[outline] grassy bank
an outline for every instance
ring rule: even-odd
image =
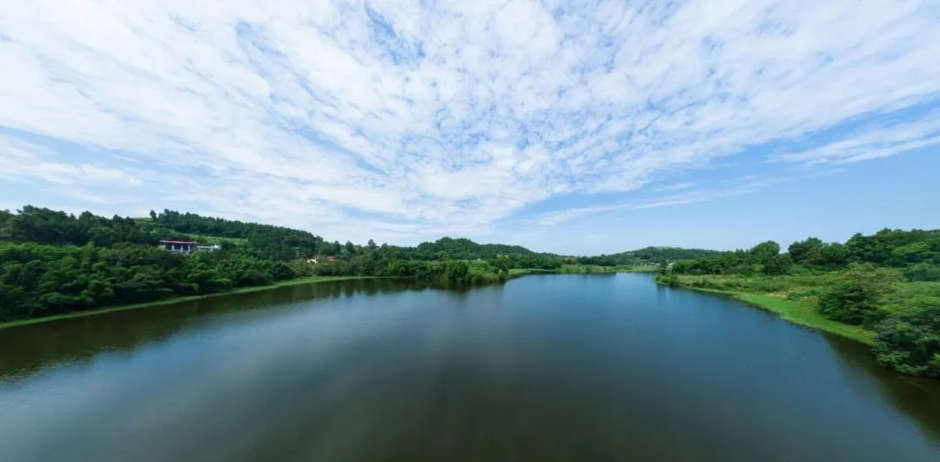
[[[73,312],[65,314],[19,320],[4,323],[0,323],[0,329],[3,329],[26,325],[44,323],[59,320],[84,317],[129,310],[168,305],[182,302],[198,300],[221,296],[262,291],[282,287],[332,281],[359,279],[374,279],[374,277],[352,276],[313,276],[282,281],[267,285],[238,288],[230,291],[201,295],[169,298],[156,301],[136,304],[121,305],[92,310]]]
[[[828,319],[821,315],[814,304],[804,302],[788,300],[774,295],[740,292],[713,291],[712,292],[727,294],[752,306],[775,313],[781,318],[792,323],[830,333],[871,346],[873,342],[874,333],[859,326],[851,326]],[[704,289],[692,289],[696,290],[706,290]]]
[[[868,345],[873,345],[874,332],[861,327],[844,324],[824,317],[817,308],[818,294],[835,281],[834,275],[826,274],[818,275],[747,278],[738,276],[711,275],[707,276],[679,276],[678,287],[701,291],[728,295],[743,301],[748,304],[774,313],[784,320],[803,326],[827,332]]]

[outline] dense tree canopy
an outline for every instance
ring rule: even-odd
[[[326,275],[398,276],[462,284],[473,284],[505,281],[511,268],[559,268],[565,259],[554,255],[536,253],[522,247],[496,244],[479,244],[466,239],[445,238],[414,247],[380,246],[371,239],[365,247],[351,243],[328,242],[309,232],[274,226],[228,220],[172,211],[151,212],[147,218],[102,217],[86,212],[77,216],[44,208],[26,206],[16,213],[0,211],[0,321],[37,317],[120,304],[146,302],[173,296],[214,293],[240,287],[260,285],[297,276]],[[156,246],[163,239],[182,239],[223,244],[221,251],[180,255],[164,251]],[[316,257],[318,264],[307,261]]]
[[[647,247],[642,249],[614,254],[607,255],[579,257],[576,263],[589,265],[610,266],[635,266],[654,265],[664,262],[673,262],[681,260],[695,259],[704,257],[718,255],[718,251],[699,249],[688,249],[672,247]]]
[[[841,274],[837,283],[821,297],[819,306],[822,314],[831,319],[851,325],[865,325],[870,326],[882,318],[885,313],[878,308],[882,298],[900,278],[895,270],[876,267],[868,263],[864,264],[853,263],[846,271]]]
[[[0,313],[0,321],[60,314],[118,304],[146,302],[174,295],[204,294],[240,287],[263,284],[291,277],[292,273],[286,266],[245,251],[229,251],[181,256],[150,246],[122,243],[107,247],[100,247],[91,242],[83,246],[0,242]]]
[[[912,375],[940,378],[940,306],[932,306],[925,309],[894,315],[877,325],[874,352],[878,361],[884,365],[900,372]]]

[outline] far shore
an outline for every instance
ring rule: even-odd
[[[44,323],[60,320],[93,316],[109,313],[168,305],[184,302],[236,294],[240,294],[268,290],[281,287],[334,281],[364,279],[374,279],[378,277],[368,276],[314,276],[281,281],[266,285],[245,287],[223,292],[191,296],[175,297],[149,302],[135,304],[114,306],[85,311],[12,321],[0,324],[0,330],[21,326]]]
[[[365,279],[378,279],[383,277],[375,276],[313,276],[282,281],[266,285],[245,287],[223,292],[191,296],[175,297],[149,302],[134,304],[113,306],[90,310],[0,323],[0,330],[9,328],[50,322],[60,320],[86,317],[122,311],[169,305],[184,302],[223,296],[268,290],[282,287],[335,281]],[[655,267],[650,266],[632,267],[610,267],[575,265],[567,265],[558,270],[532,269],[534,268],[512,269],[508,272],[510,278],[533,274],[594,274],[624,272],[650,272],[655,271]]]

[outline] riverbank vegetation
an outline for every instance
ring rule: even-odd
[[[725,252],[712,256],[662,265],[656,279],[661,284],[727,293],[772,311],[793,322],[835,333],[873,346],[873,352],[880,363],[896,371],[917,376],[940,378],[940,231],[921,231],[884,230],[871,236],[856,235],[844,243],[825,243],[815,237],[794,243],[784,253],[775,242],[762,243],[748,250]]]
[[[445,238],[411,247],[330,241],[308,232],[282,227],[220,219],[166,210],[139,218],[119,217],[105,218],[86,212],[77,216],[49,209],[27,206],[15,213],[0,210],[0,323],[129,305],[138,305],[166,299],[229,292],[250,287],[265,286],[299,278],[324,277],[389,277],[412,278],[450,284],[475,284],[498,283],[525,272],[595,273],[628,270],[629,266],[581,264],[578,258],[535,252],[520,246],[476,243],[466,239]],[[220,250],[181,255],[158,248],[159,240],[184,240],[220,246]],[[643,252],[643,259],[656,258],[656,253]]]

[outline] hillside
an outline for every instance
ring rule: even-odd
[[[414,254],[417,259],[427,260],[436,259],[456,259],[495,258],[502,255],[535,255],[535,252],[521,246],[498,244],[480,244],[465,238],[453,238],[445,237],[433,242],[425,242],[418,245],[414,250]]]
[[[651,246],[642,249],[607,255],[581,257],[577,258],[577,263],[605,266],[635,266],[654,265],[663,262],[672,262],[682,260],[695,259],[718,255],[719,251],[700,249],[691,249],[661,246]]]
[[[505,281],[513,269],[531,268],[556,271],[565,261],[559,256],[535,253],[522,247],[497,244],[479,244],[466,239],[445,238],[413,247],[367,244],[329,242],[309,232],[284,227],[228,220],[166,210],[161,213],[151,212],[149,218],[103,217],[86,212],[78,215],[26,205],[18,212],[0,211],[0,322],[57,315],[119,305],[144,303],[167,298],[208,294],[265,285],[293,278],[316,276],[392,276],[464,284],[473,284]],[[158,248],[160,240],[181,240],[220,245],[220,249],[200,251],[187,255]]]

